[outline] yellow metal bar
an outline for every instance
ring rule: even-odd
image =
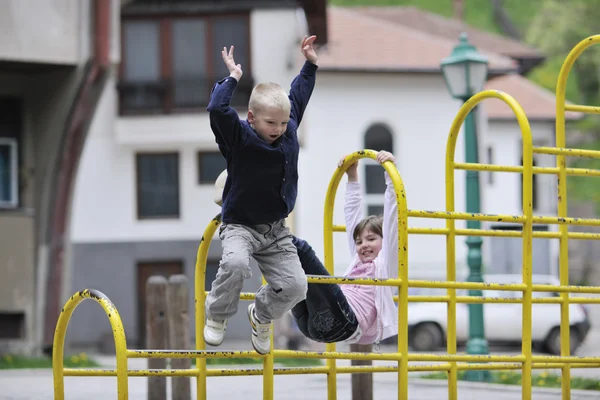
[[[523,166],[507,166],[490,164],[476,163],[455,163],[453,167],[457,170],[474,171],[500,172],[523,173]],[[550,167],[534,167],[533,172],[537,174],[558,174],[558,169]]]
[[[197,373],[197,369],[148,369],[144,370],[128,370],[128,377],[168,376],[183,377],[194,377]],[[522,368],[522,363],[473,364],[460,362],[456,364],[458,370],[516,370]],[[336,373],[374,373],[397,372],[398,368],[394,366],[337,366]],[[77,369],[64,369],[64,376],[79,377],[106,376],[117,376],[117,369]],[[207,369],[207,376],[238,376],[263,375],[263,368],[239,369],[215,369]],[[328,374],[328,367],[298,367],[296,368],[274,368],[274,375],[320,374]],[[410,372],[442,371],[448,371],[451,367],[452,363],[441,363],[437,364],[420,364],[407,366]],[[566,363],[549,363],[536,363],[532,364],[532,369],[559,369]],[[570,368],[600,368],[600,363],[596,364],[591,363],[570,363]]]
[[[497,222],[520,223],[524,220],[524,216],[514,215],[501,215],[493,214],[471,213],[444,211],[413,210],[412,210],[408,210],[408,217],[421,218],[443,219],[462,220],[473,220]]]
[[[451,219],[488,221],[493,222],[516,223],[524,223],[525,217],[521,215],[503,215],[476,213],[451,212],[418,210],[408,210],[408,216],[416,218]],[[532,216],[532,223],[544,224],[565,225],[590,226],[600,226],[600,219],[578,218],[557,217],[539,216]]]
[[[205,350],[199,349],[201,350],[126,350],[127,358],[137,359],[144,358],[149,359],[153,358],[160,359],[168,359],[172,358],[179,359],[185,359],[189,358],[202,359],[211,358],[215,359],[234,358],[264,358],[265,356],[252,351],[221,351]]]
[[[405,192],[403,183],[397,169],[392,162],[387,162],[382,165],[390,177],[394,185],[398,207],[398,254],[399,266],[398,279],[379,280],[355,279],[349,280],[345,278],[345,283],[374,284],[385,281],[386,285],[398,286],[400,299],[398,307],[399,330],[398,335],[398,352],[404,354],[408,353],[408,328],[407,324],[408,306],[407,296],[408,292],[408,263],[407,252],[408,244],[407,221],[407,209]],[[348,167],[362,158],[376,159],[377,152],[368,149],[348,155],[341,166],[337,169],[330,181],[325,201],[324,224],[325,267],[332,276],[334,272],[333,251],[333,213],[336,192],[342,177]],[[399,366],[398,371],[398,398],[406,398],[408,391],[408,363],[406,358],[398,359]],[[334,389],[336,385],[335,370],[335,360],[328,360],[327,364],[330,369],[328,376],[328,399],[333,400],[337,397]],[[341,283],[338,277],[334,279],[322,277],[316,279],[324,283]],[[335,344],[328,344],[325,349],[330,352],[335,350]],[[346,231],[340,230],[337,226],[335,231]]]
[[[520,166],[500,166],[488,164],[460,163],[455,163],[455,169],[477,171],[500,172],[507,172],[522,173],[524,167]],[[600,176],[600,170],[579,168],[566,168],[566,175],[583,176]],[[544,174],[559,175],[559,169],[555,167],[533,167],[533,174]]]
[[[195,338],[197,351],[203,351],[206,347],[203,333],[205,321],[205,301],[207,293],[205,290],[206,270],[207,259],[210,246],[215,233],[221,222],[221,213],[212,219],[205,229],[200,242],[197,252],[197,257],[195,267],[195,280],[194,284],[195,294]],[[196,358],[196,381],[197,399],[202,400],[206,400],[206,362],[205,358]],[[129,357],[133,357],[135,353],[129,351]]]
[[[519,106],[513,108],[521,130],[522,136],[522,161],[523,165],[522,182],[522,208],[525,219],[522,228],[522,278],[523,282],[526,286],[522,296],[522,352],[525,357],[525,361],[522,367],[522,396],[523,400],[531,400],[532,353],[532,252],[533,230],[533,146],[530,126],[523,109]]]
[[[558,135],[557,138],[557,143],[556,147],[534,147],[534,153],[539,154],[546,154],[567,157],[579,157],[596,158],[600,158],[600,151],[596,150],[579,149],[565,148],[564,144],[558,144]],[[558,166],[559,170],[562,167]]]
[[[522,237],[523,233],[519,231],[489,230],[481,229],[455,229],[455,236],[477,236],[500,237]],[[445,235],[449,234],[449,230],[446,228],[408,228],[408,234],[435,235]],[[588,240],[600,240],[600,233],[569,232],[568,235],[569,239]],[[533,231],[533,237],[537,238],[558,239],[561,235],[557,232]]]
[[[274,350],[273,329],[271,329],[270,343],[271,347],[271,351],[264,357],[263,362],[263,400],[274,400]],[[265,283],[264,276],[263,278],[263,284]]]
[[[600,114],[600,107],[596,106],[576,105],[565,104],[565,110],[567,111],[580,112],[590,114]]]
[[[110,300],[102,292],[91,289],[85,289],[85,290],[75,293],[65,304],[59,316],[55,330],[52,355],[53,361],[54,397],[55,400],[64,400],[64,344],[66,333],[70,319],[76,307],[83,301],[87,299],[91,299],[98,303],[104,310],[109,320],[113,332],[116,354],[116,367],[118,400],[128,400],[127,354],[126,339],[122,321],[116,308]]]
[[[523,296],[523,351],[526,357],[523,367],[523,381],[530,381],[531,367],[531,269],[532,219],[531,189],[533,169],[532,164],[532,141],[529,123],[524,111],[518,102],[511,96],[500,91],[492,90],[485,90],[473,96],[462,105],[453,122],[447,142],[446,153],[446,213],[441,213],[422,211],[409,211],[409,216],[437,218],[447,218],[448,239],[455,236],[454,225],[449,223],[450,218],[454,217],[501,222],[523,222],[523,281],[526,285]],[[455,157],[455,152],[458,135],[466,117],[477,104],[488,98],[494,98],[504,101],[514,112],[522,134],[523,152],[523,216],[489,216],[482,214],[456,213],[454,201],[454,172],[456,168]],[[448,318],[449,327],[448,342],[455,340],[455,326],[455,304],[454,293],[448,291],[451,298],[449,303]],[[449,375],[449,394],[449,399],[453,400],[457,398],[455,374],[451,371]],[[523,385],[523,399],[531,399],[531,391],[530,382]],[[454,257],[447,259],[448,271],[455,270]],[[455,244],[453,240],[447,243],[447,247],[454,248]],[[465,169],[470,165],[460,164]]]
[[[600,42],[600,35],[595,35],[580,41],[570,52],[564,61],[558,76],[556,92],[556,124],[555,133],[557,149],[543,149],[552,151],[545,154],[557,154],[556,163],[559,170],[558,179],[558,218],[566,218],[568,213],[567,200],[566,165],[566,156],[576,155],[582,157],[600,157],[599,151],[565,149],[566,145],[565,130],[566,86],[570,70],[581,53],[589,47]],[[559,240],[559,278],[561,285],[568,285],[568,227],[560,224],[559,229],[561,236]],[[566,356],[570,354],[569,300],[569,293],[561,293],[563,301],[561,308],[561,355]],[[569,366],[565,365],[562,370],[562,389],[563,399],[570,399],[570,380],[571,376]],[[578,111],[587,111],[578,105]],[[534,151],[539,152],[539,147]]]
[[[454,219],[446,219],[446,228],[447,232],[446,241],[446,280],[451,281],[456,281],[456,228]],[[446,291],[449,299],[447,309],[447,322],[448,326],[447,331],[447,353],[453,355],[457,354],[456,324],[456,288],[447,287]],[[445,205],[446,213],[455,212],[455,207],[454,162],[454,150],[450,151],[450,144],[447,144],[446,154],[445,177],[446,186],[445,191],[446,200]],[[448,371],[448,400],[456,400],[458,395],[458,367],[456,363],[453,363]],[[463,124],[466,112],[461,120],[455,120],[452,126],[450,135],[458,135],[458,129]]]

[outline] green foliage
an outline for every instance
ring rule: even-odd
[[[236,365],[259,364],[263,364],[263,358],[259,357],[253,358],[235,358],[207,358],[206,361],[207,365]],[[314,366],[318,366],[323,365],[322,361],[318,359],[289,358],[275,358],[274,363],[284,366],[291,367]]]
[[[490,371],[491,383],[514,385],[522,385],[522,375],[514,371]],[[542,372],[541,374],[532,374],[532,386],[539,387],[556,388],[560,388],[562,379],[559,375]],[[594,390],[600,390],[600,380],[587,378],[573,377],[571,380],[571,389]],[[448,379],[448,372],[437,372],[431,374],[423,375],[422,378],[427,379]],[[458,380],[465,380],[466,371],[458,371]]]
[[[526,41],[545,52],[551,59],[558,57],[562,63],[572,48],[582,40],[594,34],[599,33],[598,22],[600,18],[600,0],[571,0],[567,3],[561,0],[544,0],[539,10],[533,17],[526,36]],[[598,93],[600,89],[600,50],[597,45],[589,48],[577,58],[573,69],[570,74],[574,78],[570,85],[577,84],[578,97],[577,102],[588,104],[598,104],[600,97]],[[572,92],[567,98],[574,99],[576,95]]]
[[[18,355],[7,354],[0,357],[0,370],[5,369],[23,369],[52,368],[52,359],[47,357],[29,357]],[[85,353],[82,353],[65,357],[64,362],[64,367],[69,368],[95,368],[100,366],[95,360],[89,359]]]

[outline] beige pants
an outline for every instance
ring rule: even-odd
[[[306,298],[307,281],[299,260],[296,248],[292,242],[292,235],[283,220],[271,224],[257,225],[252,227],[236,224],[228,224],[221,226],[219,234],[223,249],[223,254],[216,277],[205,303],[206,315],[216,320],[226,320],[237,312],[240,294],[243,286],[244,280],[251,277],[250,256],[255,259],[267,283],[256,292],[255,305],[256,317],[264,323],[280,318],[295,305]]]

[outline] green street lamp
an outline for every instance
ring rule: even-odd
[[[459,44],[453,48],[452,54],[441,62],[441,69],[448,88],[452,96],[465,102],[474,94],[482,90],[487,79],[488,63],[486,57],[476,51],[474,46],[469,43],[466,33],[461,33]],[[469,338],[467,344],[467,354],[484,355],[489,354],[488,344],[485,338],[483,304],[469,304]],[[468,249],[467,261],[469,270],[468,282],[483,282],[482,273],[482,256],[481,249],[482,241],[481,237],[468,236],[466,242]],[[478,148],[476,127],[473,110],[467,116],[465,120],[465,155],[466,163],[478,163]],[[466,213],[480,213],[480,188],[478,171],[467,171],[466,178]],[[467,380],[480,381],[487,381],[489,377],[489,371],[468,370],[466,376]],[[467,228],[474,229],[481,229],[481,221],[467,221]],[[482,296],[482,290],[469,290],[469,296]]]

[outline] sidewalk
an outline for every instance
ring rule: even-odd
[[[0,400],[53,400],[52,370],[11,370],[0,372]],[[275,400],[327,399],[327,384],[325,375],[281,375],[275,377],[274,396]],[[250,400],[262,400],[262,376],[239,376],[237,377],[208,377],[207,398],[220,400],[242,398]],[[116,377],[66,377],[65,382],[65,400],[117,400]],[[458,399],[463,400],[521,400],[521,386],[498,385],[464,382],[459,382]],[[426,400],[440,400],[448,398],[446,381],[409,378],[409,399]],[[397,375],[393,373],[374,374],[374,398],[378,400],[397,400]],[[129,400],[147,400],[147,378],[137,377],[129,377]],[[350,374],[340,374],[337,379],[338,387],[338,400],[351,399]],[[532,398],[536,400],[561,400],[560,389],[533,388]],[[574,391],[571,395],[571,400],[587,400],[598,399],[600,395],[597,391]],[[195,397],[195,385],[192,379],[192,392]],[[138,368],[131,364],[129,368]]]
[[[0,370],[0,400],[53,400],[53,379],[51,370]],[[275,375],[274,400],[299,400],[303,399],[320,400],[327,400],[327,384],[325,375]],[[250,400],[263,400],[262,376],[239,376],[235,377],[209,377],[207,381],[207,399],[223,400],[243,398]],[[65,377],[65,400],[117,400],[116,377]],[[521,386],[458,382],[458,400],[521,400]],[[418,372],[413,372],[409,378],[409,400],[448,400],[447,381],[418,379]],[[374,377],[374,400],[397,400],[397,373],[376,373]],[[129,377],[129,400],[147,400],[147,377]],[[338,374],[337,385],[338,400],[351,400],[351,376],[347,374]],[[560,389],[532,388],[532,400],[562,400]],[[571,400],[595,400],[600,398],[600,392],[573,390],[571,394]],[[115,368],[116,364],[114,356],[88,354],[105,368]],[[231,341],[226,346],[226,350],[250,350],[249,341]],[[129,369],[147,369],[147,359],[129,359],[128,364]],[[261,368],[261,365],[228,366],[212,366],[212,368]],[[191,378],[192,399],[195,400],[195,380]],[[393,362],[375,361],[375,365],[393,365]],[[350,360],[338,360],[338,365],[350,365]],[[382,346],[381,352],[395,351],[389,346]],[[338,351],[348,351],[347,346],[339,345]],[[588,373],[598,371],[590,369]]]

